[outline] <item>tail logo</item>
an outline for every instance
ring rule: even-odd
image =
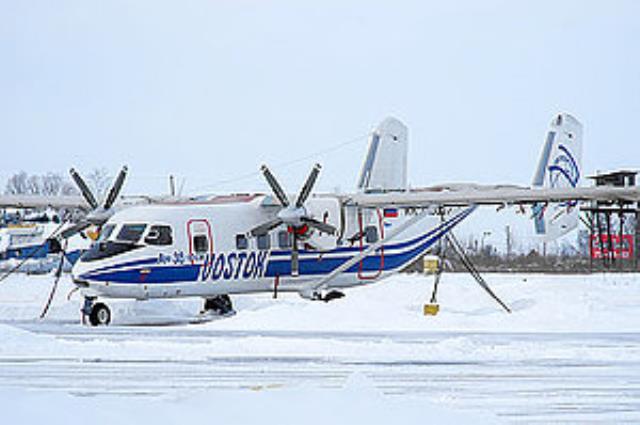
[[[580,171],[577,163],[567,148],[563,145],[559,145],[558,148],[560,152],[558,156],[555,159],[554,163],[548,167],[550,183],[550,188],[556,188],[563,187],[564,182],[568,183],[572,187],[576,187],[580,178]]]

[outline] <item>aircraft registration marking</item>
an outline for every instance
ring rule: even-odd
[[[160,254],[158,258],[158,264],[174,264],[179,265],[187,263],[198,263],[201,265],[198,280],[203,282],[207,281],[248,279],[254,279],[263,277],[266,269],[268,251],[234,252],[205,254],[201,255],[187,254],[177,251],[170,255],[164,254]]]

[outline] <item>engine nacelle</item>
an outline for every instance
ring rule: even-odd
[[[309,215],[319,221],[333,225],[335,228],[340,230],[342,226],[340,201],[337,198],[313,197],[307,201],[305,207]],[[308,227],[299,235],[302,241],[318,249],[322,250],[335,248],[337,241],[339,235],[331,235]]]

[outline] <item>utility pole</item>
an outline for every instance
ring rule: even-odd
[[[482,233],[481,240],[481,244],[480,251],[482,255],[484,255],[485,241],[485,239],[486,237],[491,235],[491,232],[489,231],[485,231]]]

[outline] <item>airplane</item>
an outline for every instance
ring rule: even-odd
[[[23,215],[19,210],[11,212],[5,212],[0,222],[0,269],[10,268],[13,261],[33,260],[28,270],[38,272],[49,272],[54,265],[52,255],[60,252],[59,240],[50,237],[59,227],[62,221],[59,213],[50,209],[45,211],[30,211]],[[65,252],[66,266],[69,270],[71,266],[90,245],[91,238],[81,232],[70,238],[67,243],[67,248]],[[25,270],[24,265],[21,270]]]
[[[345,194],[312,194],[321,169],[317,163],[297,194],[287,194],[267,165],[263,165],[261,171],[272,192],[189,198],[177,197],[159,199],[147,198],[119,209],[113,208],[124,179],[122,171],[102,207],[80,179],[75,177],[85,202],[60,201],[89,211],[86,216],[55,237],[65,239],[93,224],[101,227],[99,239],[81,257],[72,268],[72,279],[84,297],[81,313],[84,322],[94,326],[108,325],[112,318],[109,299],[147,300],[198,297],[204,300],[201,314],[223,317],[234,312],[230,296],[240,294],[294,292],[309,300],[328,302],[344,296],[343,289],[370,285],[402,270],[430,249],[480,206],[532,206],[536,232],[555,239],[578,225],[578,203],[591,201],[640,202],[640,187],[581,187],[582,124],[571,115],[562,112],[552,119],[531,186],[460,184],[449,184],[410,189],[407,179],[408,128],[399,120],[391,117],[382,121],[370,134],[367,151],[357,183],[357,191]],[[27,205],[28,199],[0,197],[0,206]],[[35,202],[55,206],[56,198]]]

